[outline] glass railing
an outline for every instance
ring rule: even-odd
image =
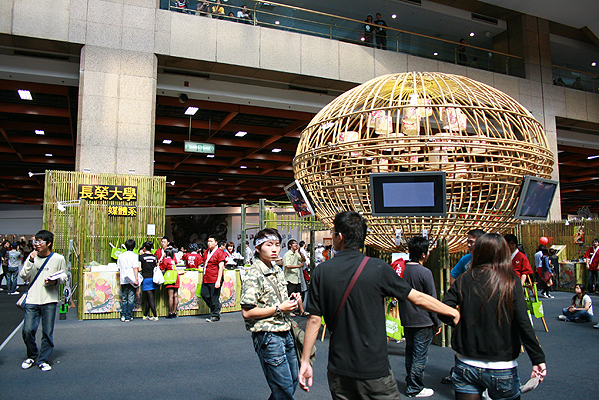
[[[599,93],[599,75],[580,71],[564,67],[559,67],[554,65],[552,66],[553,74],[553,81],[554,85],[566,87],[589,92]]]
[[[201,8],[204,3],[212,10],[216,3],[192,0],[180,2],[161,0],[161,8],[173,11],[251,24],[259,26],[317,36],[350,43],[373,47],[466,66],[524,78],[524,58],[478,47],[401,30],[389,27],[385,30],[386,43],[378,43],[381,35],[369,34],[366,28],[366,22],[340,16],[272,2],[247,2],[249,18],[237,19],[239,7],[222,3],[223,14],[213,14]],[[373,23],[371,30],[379,27]]]

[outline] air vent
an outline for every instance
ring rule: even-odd
[[[398,1],[414,5],[421,6],[421,0],[400,0]]]
[[[21,56],[41,58],[48,59],[65,61],[69,61],[70,57],[71,56],[65,55],[60,55],[49,53],[42,53],[26,51],[18,50],[14,50],[13,54],[17,56]]]
[[[163,68],[163,73],[190,77],[195,77],[207,79],[211,78],[209,73],[196,72],[192,71],[186,71],[173,69],[169,69],[165,68],[164,70]]]
[[[489,24],[496,26],[498,26],[498,19],[482,15],[481,14],[471,13],[471,16],[472,20]]]
[[[303,87],[301,86],[289,85],[289,89],[292,90],[297,90],[307,92],[322,94],[328,94],[328,91],[325,89],[319,89]]]

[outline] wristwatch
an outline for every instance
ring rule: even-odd
[[[277,306],[276,304],[275,309],[275,314],[273,315],[277,315],[277,316],[281,314],[281,310],[278,304]]]

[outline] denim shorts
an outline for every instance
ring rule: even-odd
[[[520,387],[520,383],[516,367],[508,369],[488,369],[471,366],[456,359],[454,368],[452,374],[452,379],[454,391],[459,393],[480,394],[486,389],[488,389],[489,397],[494,400],[512,400],[521,396]]]

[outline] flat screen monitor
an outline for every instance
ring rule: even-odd
[[[287,196],[297,214],[299,218],[303,218],[307,217],[314,216],[314,214],[309,197],[305,193],[302,188],[299,182],[296,180],[284,188],[284,189]]]
[[[515,219],[528,220],[546,220],[559,182],[551,180],[530,176],[525,176],[515,214]]]
[[[446,174],[443,170],[438,172],[370,173],[370,187],[372,210],[372,216],[445,216],[447,212],[446,197]]]

